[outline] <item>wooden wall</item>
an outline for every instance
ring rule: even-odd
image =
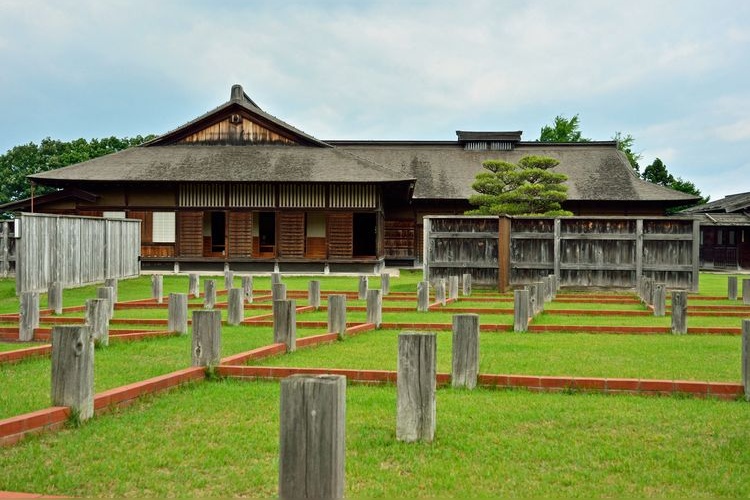
[[[398,220],[384,220],[384,238],[383,238],[385,257],[387,259],[407,259],[415,257],[415,240],[416,224],[414,219],[400,219]]]

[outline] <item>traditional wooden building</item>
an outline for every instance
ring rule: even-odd
[[[555,170],[568,176],[569,191],[565,208],[581,215],[664,215],[666,208],[688,204],[696,198],[640,180],[614,142],[553,144],[521,141],[521,132],[457,132],[457,141],[320,141],[260,109],[238,85],[234,85],[228,102],[172,131],[138,147],[63,168],[30,176],[32,182],[63,189],[59,192],[6,205],[3,209],[134,218],[142,220],[142,266],[154,268],[308,271],[356,271],[380,269],[386,261],[410,265],[422,258],[422,218],[429,214],[461,214],[468,209],[472,183],[484,160],[499,159],[514,162],[527,155],[551,156],[561,161]]]
[[[708,269],[719,269],[734,270],[743,268],[750,269],[750,192],[746,192],[727,196],[719,200],[680,211],[680,215],[697,217],[700,222],[700,259],[701,267]]]

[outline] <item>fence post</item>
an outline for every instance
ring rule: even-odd
[[[446,306],[446,282],[444,278],[439,278],[435,286],[435,301],[440,303],[442,306]]]
[[[358,300],[365,300],[368,288],[368,277],[365,275],[360,275],[358,285]]]
[[[103,286],[107,287],[111,287],[113,290],[113,295],[112,299],[116,304],[118,301],[118,287],[119,283],[117,278],[108,278],[104,280],[104,282]]]
[[[366,322],[375,324],[376,328],[379,328],[382,321],[382,291],[377,289],[368,289],[366,299]]]
[[[228,295],[227,324],[237,326],[244,320],[244,309],[243,290],[239,288],[230,288]]]
[[[528,293],[528,300],[529,298],[528,307],[528,312],[530,317],[536,316],[538,308],[536,304],[537,296],[537,285],[533,283],[525,286],[525,289]]]
[[[205,366],[212,367],[218,365],[220,361],[221,329],[221,311],[217,310],[194,310],[192,318],[192,366]]]
[[[273,321],[274,343],[284,343],[288,352],[296,351],[296,300],[273,300]]]
[[[654,282],[654,278],[647,278],[645,284],[645,300],[647,305],[653,305],[654,301],[653,294]]]
[[[94,408],[94,347],[90,336],[89,327],[84,325],[53,326],[52,333],[51,378],[51,400],[53,406],[68,406],[80,421],[87,420],[93,416]]]
[[[253,303],[253,276],[241,276],[241,285],[243,293],[245,300],[248,304]]]
[[[9,250],[8,246],[9,242],[9,224],[13,221],[4,221],[0,223],[0,274],[3,278],[8,277],[10,269],[9,254]]]
[[[417,310],[419,312],[427,312],[429,307],[429,281],[421,281],[417,283],[417,299],[418,297]]]
[[[688,298],[687,291],[683,290],[672,291],[672,306],[671,323],[672,333],[677,334],[687,334],[687,306]]]
[[[159,274],[155,274],[151,276],[152,288],[152,298],[155,299],[158,304],[161,304],[163,301],[163,275]]]
[[[31,341],[34,337],[34,329],[39,327],[40,308],[39,303],[39,296],[38,292],[22,292],[20,296],[19,323],[19,341]]]
[[[744,391],[745,400],[750,402],[750,319],[743,319],[742,324],[742,380]]]
[[[339,340],[343,340],[346,329],[346,295],[329,295],[328,300],[327,314],[328,320],[328,332],[337,333]]]
[[[468,273],[462,274],[462,292],[464,296],[470,296],[472,291],[472,275]]]
[[[212,279],[204,280],[204,309],[213,309],[215,305],[216,301],[216,281]]]
[[[224,270],[224,288],[227,290],[233,289],[234,272],[230,270],[226,270],[225,272]]]
[[[458,299],[459,291],[459,276],[449,276],[449,299]]]
[[[653,290],[653,304],[654,316],[659,317],[665,316],[666,312],[666,285],[663,283],[655,283]]]
[[[750,305],[750,279],[743,279],[742,282],[742,290],[743,304],[746,305]]]
[[[279,496],[280,500],[315,499],[341,499],[344,495],[345,473],[345,447],[346,377],[339,375],[291,375],[280,382]]]
[[[199,278],[198,274],[194,273],[190,273],[189,275],[188,294],[192,295],[194,298],[198,298],[200,296],[199,287]]]
[[[168,330],[181,334],[186,334],[188,330],[188,295],[181,293],[170,293],[168,300]]]
[[[390,274],[386,272],[385,273],[381,273],[381,288],[383,297],[388,296],[390,292]]]
[[[286,300],[287,296],[286,293],[286,284],[282,283],[272,283],[272,301],[282,300]]]
[[[271,272],[271,285],[276,284],[282,283],[282,280],[281,273],[277,272],[273,272],[272,274]]]
[[[317,311],[320,307],[320,281],[316,280],[311,280],[308,284],[308,305],[312,306]]]
[[[435,333],[417,332],[404,332],[399,335],[398,346],[397,393],[397,424],[396,434],[397,440],[408,442],[422,441],[431,442],[434,438],[436,423],[436,338]]]
[[[530,303],[530,292],[526,289],[521,289],[517,290],[514,290],[514,332],[526,332],[528,329],[529,311]]]
[[[545,282],[541,281],[536,282],[536,298],[535,303],[536,307],[535,316],[540,313],[544,311],[545,293]]]
[[[736,276],[729,276],[727,280],[727,290],[728,300],[737,300],[738,292],[738,280]]]
[[[479,314],[457,314],[453,316],[452,335],[452,387],[464,387],[468,389],[474,389],[477,383],[479,356]]]
[[[97,298],[103,299],[107,300],[108,320],[112,319],[114,312],[114,308],[113,291],[112,287],[97,287]]]
[[[85,306],[85,324],[90,328],[90,334],[95,346],[108,346],[109,342],[109,305],[107,299],[87,299]]]
[[[62,284],[58,281],[54,281],[49,283],[48,290],[48,308],[53,310],[55,315],[62,314],[63,304],[63,291]]]

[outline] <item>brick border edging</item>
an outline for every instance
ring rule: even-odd
[[[714,397],[726,400],[732,400],[745,395],[742,384],[720,382],[644,379],[514,375],[510,374],[479,374],[478,385],[484,387],[518,389],[518,388],[544,392],[571,391],[596,392],[610,394],[671,395],[691,395],[701,397]],[[216,371],[219,376],[244,379],[280,379],[295,374],[329,374],[346,376],[349,381],[369,383],[392,384],[397,382],[397,371],[283,367],[230,365],[223,364],[217,367]],[[450,384],[450,373],[438,373],[436,377],[437,385],[444,386]]]

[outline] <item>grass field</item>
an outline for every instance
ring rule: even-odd
[[[438,417],[436,440],[431,444],[404,444],[395,440],[396,387],[351,385],[347,389],[347,497],[354,498],[545,496],[681,496],[750,497],[746,473],[750,468],[750,403],[681,397],[648,397],[478,389],[470,391],[440,388],[437,395]],[[14,447],[0,448],[0,490],[86,497],[275,496],[277,491],[279,382],[212,379],[143,399],[128,408],[94,418],[81,427],[30,437]],[[480,336],[480,373],[667,379],[727,382],[740,382],[741,338],[727,335],[638,335],[484,332]],[[95,382],[97,392],[187,367],[190,363],[190,335],[115,344],[96,351]],[[377,330],[332,343],[269,358],[254,365],[396,370],[398,330]],[[38,358],[0,366],[0,419],[49,406],[50,359]],[[533,324],[574,325],[670,326],[669,318],[588,315],[585,310],[647,310],[641,304],[551,303]],[[272,343],[272,327],[244,326],[222,328],[222,357]],[[726,305],[726,275],[702,274],[699,295],[717,299],[691,302],[702,305]],[[453,313],[383,312],[383,322],[451,323]],[[150,277],[120,281],[120,301],[149,298]],[[438,332],[438,372],[450,372],[451,332]],[[12,280],[0,280],[0,313],[19,310]],[[355,291],[357,278],[321,277],[322,291]],[[119,309],[114,318],[167,318],[167,309]],[[688,317],[688,325],[740,327],[742,318]],[[420,273],[406,272],[391,281],[391,291],[415,291]],[[81,304],[95,295],[95,286],[65,291],[65,306]],[[512,303],[475,301],[465,297],[447,307],[512,308]],[[164,293],[187,291],[187,277],[164,275]],[[481,314],[481,324],[513,325],[511,314]],[[283,277],[288,290],[307,290],[308,277]],[[298,321],[326,321],[325,311],[298,313]],[[255,277],[255,290],[269,290],[268,277]],[[322,333],[326,329],[298,328],[298,337]],[[348,312],[348,321],[365,321],[365,312]],[[416,307],[416,299],[383,302]],[[246,309],[245,318],[271,311]],[[584,310],[582,314],[555,314],[559,310]],[[8,351],[19,344],[0,343],[0,351]],[[473,296],[497,298],[497,294],[479,291]],[[379,278],[370,278],[370,287],[378,288]],[[215,277],[220,290],[224,277]]]

